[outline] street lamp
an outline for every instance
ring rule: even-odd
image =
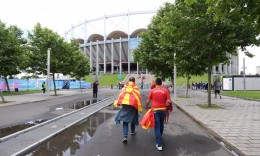
[[[51,48],[48,48],[47,53],[47,95],[49,98],[50,94],[50,52]]]
[[[175,61],[176,53],[174,53],[174,100],[177,100],[177,76],[176,69],[176,65]]]
[[[245,58],[243,58],[243,80],[244,88],[244,92],[246,89],[246,85],[245,72],[246,67],[245,66]]]

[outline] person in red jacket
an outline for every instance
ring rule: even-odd
[[[162,136],[164,128],[164,122],[166,114],[166,108],[171,102],[170,94],[169,91],[161,86],[162,84],[162,80],[159,78],[155,79],[156,87],[149,92],[148,97],[146,104],[146,110],[148,110],[148,105],[149,107],[150,102],[152,102],[152,106],[154,113],[155,127],[156,145],[157,148],[160,152],[162,149]]]

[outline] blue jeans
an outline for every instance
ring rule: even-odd
[[[154,112],[155,126],[154,131],[155,129],[156,143],[160,148],[162,145],[162,136],[164,128],[164,121],[166,114],[166,112],[161,110],[157,110],[155,111]]]
[[[130,123],[126,122],[123,122],[123,136],[126,137],[128,136],[128,124]],[[133,123],[130,124],[131,128],[131,133],[134,133],[135,131],[135,124]]]

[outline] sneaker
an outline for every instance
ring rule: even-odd
[[[131,132],[131,135],[135,135],[137,133],[135,132]]]
[[[125,136],[123,140],[122,141],[122,142],[127,143],[127,138]]]
[[[221,95],[220,98],[221,100]]]
[[[162,146],[159,147],[156,143],[156,148],[160,151],[162,151]]]

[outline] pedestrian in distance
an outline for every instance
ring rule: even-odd
[[[156,148],[160,151],[162,151],[162,136],[164,128],[164,122],[166,115],[166,107],[170,105],[171,104],[171,100],[169,91],[163,87],[162,86],[162,80],[159,78],[155,79],[156,87],[149,92],[148,97],[146,104],[146,110],[148,110],[148,105],[149,107],[150,102],[152,102],[152,108],[154,112],[155,127],[154,128],[156,140]]]
[[[119,126],[121,120],[123,123],[123,143],[127,143],[128,134],[129,124],[130,124],[131,131],[131,135],[135,135],[136,133],[136,126],[140,125],[139,124],[139,116],[138,111],[141,112],[142,112],[142,105],[141,103],[142,101],[139,89],[137,85],[135,83],[135,78],[130,76],[129,81],[121,90],[117,99],[114,103],[113,105],[117,108],[120,104],[122,107],[116,115],[115,118],[116,125]]]
[[[98,88],[99,83],[97,79],[93,84],[93,98],[97,99],[95,98],[97,98]]]
[[[214,82],[214,83],[215,97],[216,99],[218,94],[221,100],[221,94],[220,93],[221,87],[221,83],[217,81]]]
[[[42,90],[44,94],[46,91],[46,83],[44,81],[42,84]]]

